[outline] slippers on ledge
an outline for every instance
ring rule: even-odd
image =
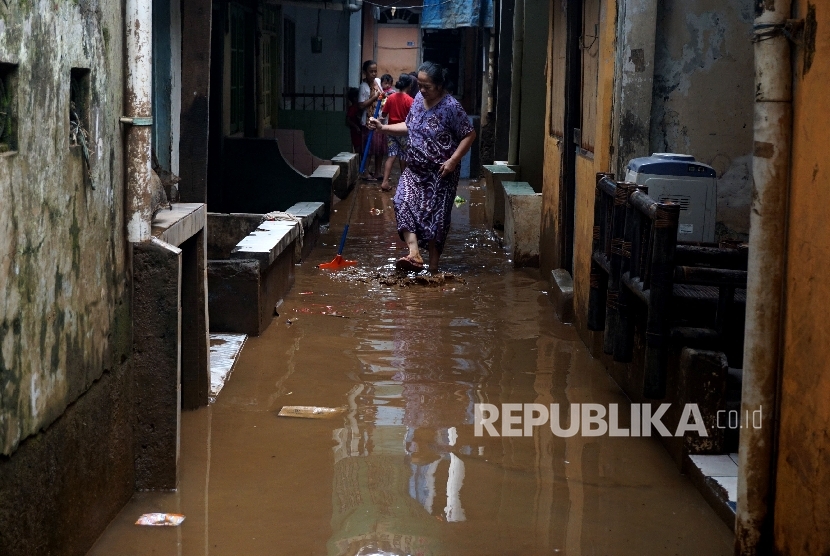
[[[396,269],[405,271],[410,272],[421,272],[424,268],[424,264],[414,259],[409,256],[406,256],[396,261],[395,265]]]

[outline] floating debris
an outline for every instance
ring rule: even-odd
[[[277,416],[284,417],[292,417],[312,419],[320,419],[333,418],[346,412],[348,408],[344,407],[331,408],[329,407],[307,406],[283,406]]]
[[[299,295],[313,295],[314,292],[312,291],[306,291],[304,292],[300,292]]]
[[[178,526],[185,520],[185,516],[180,514],[156,513],[150,513],[141,515],[134,525],[149,526]]]
[[[460,207],[462,204],[466,202],[466,199],[463,198],[459,196],[456,196],[454,202],[454,203],[456,207]]]
[[[384,212],[383,209],[373,208],[368,212],[373,215],[379,215],[383,213]]]
[[[397,286],[401,287],[418,286],[440,287],[449,283],[458,284],[466,283],[465,279],[455,274],[442,272],[430,273],[426,271],[416,274],[400,272],[394,269],[370,270],[354,267],[330,275],[332,279],[340,281],[364,283],[374,283],[386,286]]]

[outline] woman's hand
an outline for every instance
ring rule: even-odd
[[[458,161],[451,157],[442,164],[440,168],[439,173],[440,177],[443,178],[448,175],[452,174],[458,167]]]
[[[366,125],[368,129],[382,131],[383,125],[381,121],[373,117],[368,117]]]

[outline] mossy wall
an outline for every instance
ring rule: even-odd
[[[123,219],[122,136],[118,119],[122,112],[123,56],[121,3],[98,0],[10,0],[0,4],[0,64],[13,65],[13,108],[16,124],[15,150],[0,155],[0,454],[12,454],[21,442],[49,426],[100,377],[128,359],[131,342],[131,323],[126,273],[126,248]],[[88,170],[80,146],[70,146],[70,75],[73,68],[89,68],[82,118],[88,123],[90,160]]]

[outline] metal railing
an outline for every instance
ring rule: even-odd
[[[347,95],[348,89],[347,87],[338,88],[333,86],[328,88],[324,86],[318,91],[316,86],[311,87],[309,92],[304,85],[301,92],[282,93],[280,107],[283,110],[302,110],[325,111],[346,111],[348,107]]]

